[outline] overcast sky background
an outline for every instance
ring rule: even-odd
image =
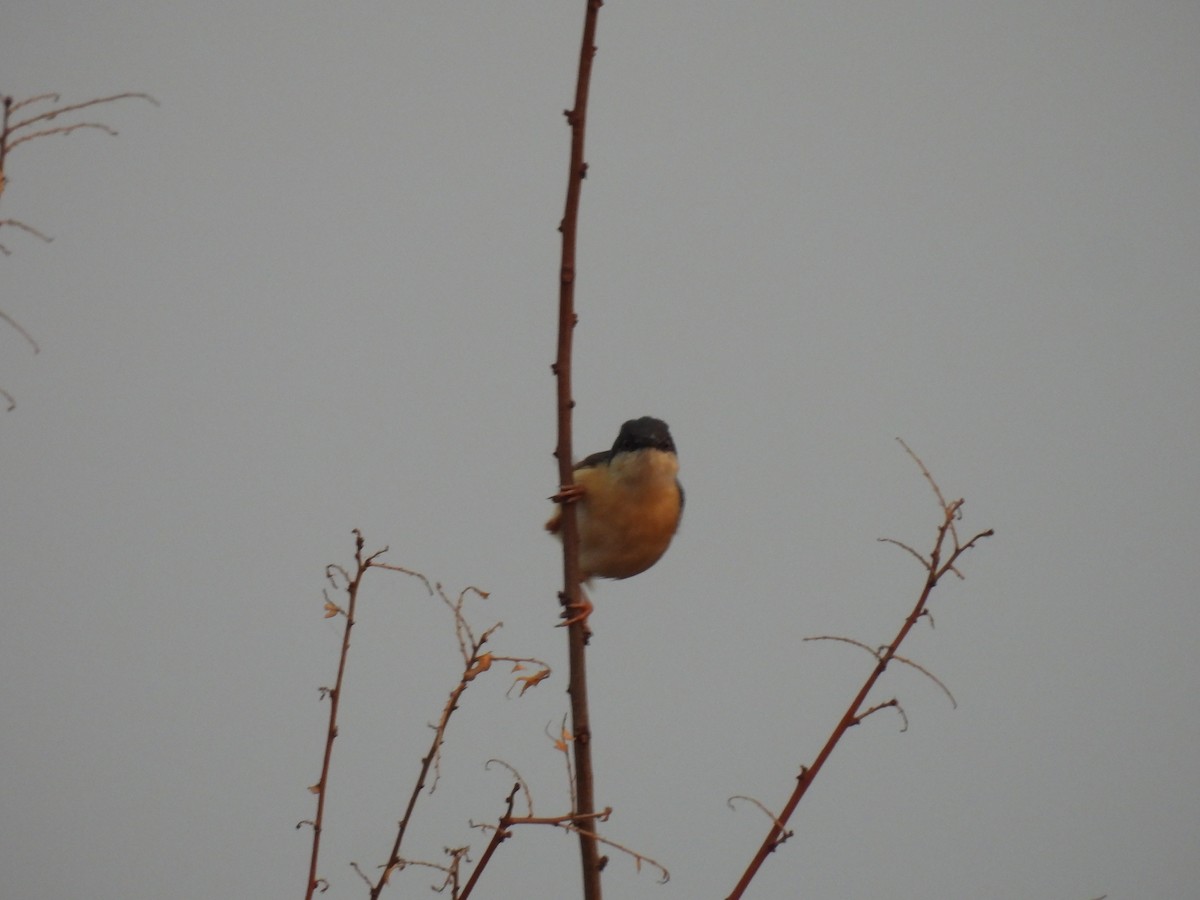
[[[603,833],[664,863],[673,875],[666,887],[615,852],[604,879],[611,898],[722,898],[730,891],[770,823],[735,793],[779,809],[872,665],[860,649],[801,638],[829,633],[884,644],[915,601],[924,573],[883,535],[928,549],[940,514],[896,435],[919,451],[949,496],[966,496],[964,531],[997,529],[933,599],[936,629],[917,628],[903,651],[949,685],[959,707],[913,670],[890,673],[872,699],[900,698],[910,726],[883,712],[850,733],[792,820],[797,835],[768,861],[749,897],[1189,898],[1199,882],[1200,469],[1200,6],[1192,2],[608,2],[600,13],[581,224],[575,374],[579,455],[608,446],[626,417],[660,415],[676,436],[689,503],[680,536],[660,565],[634,580],[597,586],[590,666],[598,803],[616,810]],[[150,91],[162,107],[127,100],[78,118],[119,128],[30,142],[12,153],[1,211],[55,236],[51,245],[3,227],[0,305],[39,341],[41,354],[0,326],[0,384],[19,404],[1,417],[0,896],[24,900],[302,896],[311,835],[292,826],[313,814],[326,711],[316,689],[333,681],[341,624],[322,618],[323,566],[351,561],[354,526],[392,562],[492,596],[467,605],[477,629],[502,619],[492,650],[548,660],[554,676],[518,701],[503,670],[473,682],[450,729],[438,792],[421,800],[406,855],[439,862],[443,847],[487,842],[469,823],[496,819],[511,779],[482,766],[499,756],[525,774],[539,816],[568,811],[563,761],[547,737],[567,710],[565,634],[556,629],[559,549],[541,530],[555,485],[553,360],[558,241],[582,3],[6,1],[0,11],[0,91],[20,98],[55,90],[69,103],[120,91]],[[381,864],[459,661],[450,617],[412,578],[370,574],[350,660],[321,867],[334,899],[366,896],[349,863]],[[538,828],[519,831],[490,865],[480,897],[578,897],[576,840]],[[425,896],[435,873],[417,867],[396,877],[390,896]]]

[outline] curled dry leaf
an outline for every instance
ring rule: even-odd
[[[550,669],[543,669],[536,673],[526,676],[521,676],[516,679],[521,685],[519,696],[523,695],[529,688],[534,687],[550,675]]]
[[[476,663],[467,670],[463,677],[463,682],[468,682],[472,680],[480,674],[490,669],[492,662],[492,653],[485,653],[477,659]]]

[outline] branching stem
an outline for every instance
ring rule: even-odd
[[[872,712],[887,706],[894,706],[904,715],[895,700],[864,710],[864,705],[869,694],[893,658],[900,659],[896,652],[911,630],[923,615],[931,593],[945,574],[952,573],[961,577],[955,566],[957,559],[980,540],[993,534],[990,529],[976,535],[965,543],[960,543],[954,524],[960,517],[963,500],[947,501],[923,462],[901,441],[904,448],[917,464],[934,492],[944,515],[928,560],[901,542],[891,541],[921,560],[927,572],[924,586],[915,605],[890,643],[876,651],[857,641],[847,641],[863,647],[876,656],[877,662],[811,766],[801,769],[796,786],[753,859],[730,894],[727,900],[739,900],[767,857],[789,836],[786,825],[812,782],[847,731]],[[905,663],[915,666],[910,660],[902,659]]]

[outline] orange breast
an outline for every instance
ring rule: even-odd
[[[676,475],[679,467],[673,454],[647,450],[616,457],[607,465],[577,470],[576,478],[586,491],[579,505],[578,518],[581,544],[580,563],[585,579],[595,576],[618,579],[631,577],[653,566],[666,551],[678,527],[682,510],[682,498]]]

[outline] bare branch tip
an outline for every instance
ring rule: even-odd
[[[727,799],[727,804],[731,810],[736,810],[733,800],[744,800],[754,805],[769,818],[770,818],[779,832],[779,836],[775,841],[776,846],[783,843],[793,836],[793,832],[787,829],[782,819],[777,815],[769,810],[765,805],[755,798],[744,795],[735,795]]]
[[[40,347],[27,330],[14,319],[5,312],[0,311],[0,318],[8,324],[29,343],[36,355],[40,351]]]
[[[896,539],[884,537],[879,537],[876,541],[894,545],[906,551],[921,563],[922,567],[929,571],[931,567],[931,563],[921,554],[909,545]]]
[[[951,702],[953,708],[957,708],[957,702],[952,693],[944,683],[927,669],[919,664],[908,658],[895,654],[891,658],[909,666],[920,672],[935,683],[945,694]]]

